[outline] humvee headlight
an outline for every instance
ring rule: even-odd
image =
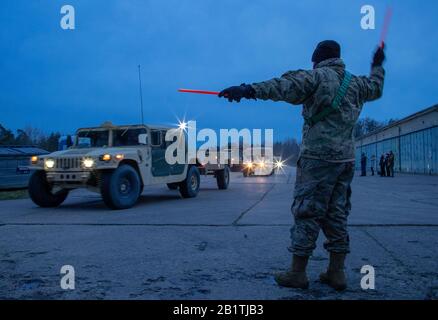
[[[52,159],[46,159],[44,163],[45,163],[45,167],[49,169],[52,169],[55,165],[55,161]]]
[[[124,159],[124,155],[122,154],[118,154],[114,157],[118,160],[123,160]]]
[[[109,154],[105,154],[101,156],[100,159],[102,161],[110,161],[111,159],[111,155]]]
[[[85,168],[89,168],[93,167],[94,163],[94,160],[89,158],[87,158],[83,160],[83,164]]]
[[[32,156],[31,158],[31,162],[32,164],[36,164],[38,161],[38,156]]]
[[[265,163],[266,162],[262,161],[259,163],[259,165],[261,168],[265,168]]]

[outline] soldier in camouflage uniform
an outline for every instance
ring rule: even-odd
[[[351,206],[350,200],[351,192],[350,186],[354,172],[354,147],[353,130],[365,102],[378,99],[382,95],[385,72],[382,65],[385,58],[383,46],[375,51],[370,76],[353,76],[346,71],[344,62],[340,57],[340,45],[334,41],[329,40],[319,43],[312,56],[313,70],[300,70],[287,72],[278,78],[249,85],[244,84],[225,89],[218,96],[239,102],[242,98],[283,101],[296,105],[303,105],[302,114],[304,118],[302,145],[298,162],[293,204],[291,208],[295,221],[294,225],[291,229],[291,245],[290,250],[293,254],[291,269],[274,277],[280,286],[299,288],[308,288],[306,269],[308,260],[316,246],[316,241],[321,228],[327,240],[323,246],[330,252],[330,260],[327,272],[321,274],[320,280],[338,290],[346,289],[344,266],[345,256],[349,251],[349,238],[347,230],[347,219]]]

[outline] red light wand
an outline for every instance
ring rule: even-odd
[[[386,11],[384,21],[383,28],[381,33],[380,42],[380,47],[383,48],[387,35],[390,23],[392,16],[393,11],[391,7],[388,7]]]
[[[178,92],[187,93],[203,94],[212,95],[218,95],[219,93],[220,92],[212,91],[201,90],[183,89],[178,89]]]

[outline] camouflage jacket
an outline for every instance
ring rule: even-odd
[[[326,117],[312,126],[305,121],[302,134],[301,157],[338,162],[354,161],[355,156],[353,130],[365,102],[375,100],[381,97],[383,91],[384,77],[385,72],[383,67],[373,67],[370,76],[353,76],[345,97],[339,106],[339,110],[331,113]],[[302,114],[305,119],[309,119],[323,109],[329,107],[335,97],[344,76],[345,64],[341,59],[335,58],[320,62],[314,70],[304,70],[290,71],[277,78],[251,85],[256,93],[256,97],[263,100],[284,101],[296,105],[303,104]]]

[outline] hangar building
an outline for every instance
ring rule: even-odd
[[[380,156],[392,150],[395,155],[395,162],[394,171],[397,172],[434,175],[438,175],[438,105],[433,106],[418,112],[368,134],[356,139],[356,166],[359,171],[361,154],[365,153],[368,159],[367,164],[367,170],[370,171],[370,159],[374,154],[376,157],[375,170],[377,171]]]
[[[28,167],[30,163],[30,156],[37,155],[47,154],[47,151],[33,146],[0,146],[0,190],[5,189],[26,188],[31,172]]]

